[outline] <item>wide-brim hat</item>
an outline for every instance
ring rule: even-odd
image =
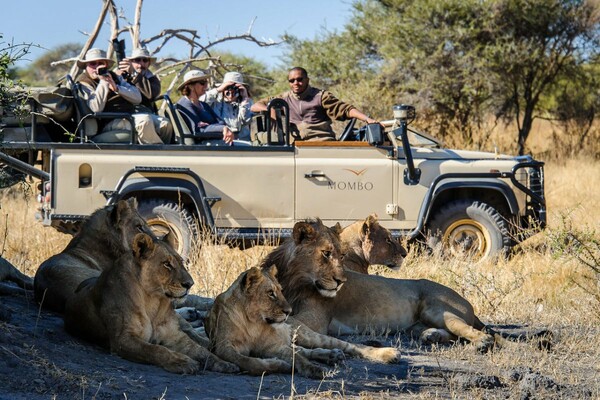
[[[106,61],[107,65],[107,68],[111,68],[115,62],[106,56],[106,52],[101,49],[97,48],[92,48],[87,51],[83,59],[77,60],[77,66],[81,68],[85,68],[87,63],[94,61]]]
[[[137,58],[147,58],[152,62],[156,61],[156,57],[151,56],[149,51],[144,47],[140,47],[142,48],[137,48],[132,50],[131,55],[126,58],[130,60]]]
[[[239,72],[228,72],[224,75],[222,84],[223,83],[228,82],[232,82],[248,86],[248,84],[244,82],[243,75]]]
[[[207,80],[209,79],[209,75],[204,71],[203,70],[195,69],[196,70],[191,70],[187,72],[184,76],[183,81],[178,87],[177,89],[178,91],[182,91],[185,86],[191,83],[202,80]]]

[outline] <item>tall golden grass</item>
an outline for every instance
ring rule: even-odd
[[[523,352],[523,344],[514,344],[490,356],[487,372],[494,374],[511,367],[526,366],[551,377],[561,384],[587,385],[593,397],[600,398],[600,388],[598,360],[600,356],[600,277],[599,272],[600,252],[600,161],[584,158],[550,162],[545,166],[546,194],[548,210],[548,228],[524,242],[510,259],[476,265],[456,260],[447,260],[410,251],[401,271],[393,273],[378,267],[375,272],[392,277],[415,278],[428,278],[450,286],[471,301],[482,321],[494,324],[517,324],[532,327],[548,327],[556,333],[556,345],[552,352],[539,352],[531,346]],[[27,184],[0,191],[0,253],[27,275],[33,275],[41,262],[64,248],[70,237],[44,227],[35,218],[37,204]],[[192,291],[200,295],[213,297],[225,290],[242,271],[257,264],[272,248],[259,246],[247,250],[231,249],[224,245],[213,245],[206,241],[201,247],[189,266],[196,283]],[[468,363],[475,357],[481,357],[465,346],[454,346],[440,349],[435,357]]]

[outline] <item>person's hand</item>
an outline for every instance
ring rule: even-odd
[[[117,75],[121,75],[125,72],[126,73],[132,74],[134,71],[132,64],[131,66],[131,61],[127,59],[124,59],[119,62],[118,69],[114,70]]]
[[[198,128],[203,128],[209,125],[207,122],[200,121],[199,123],[198,121],[198,125],[197,123]]]
[[[225,81],[227,82],[223,82],[220,86],[217,87],[217,91],[220,93],[221,93],[228,87],[235,84],[234,83],[233,81]]]
[[[248,97],[248,92],[246,87],[242,84],[236,84],[237,87],[240,94],[241,99],[243,100],[247,100],[249,96]]]
[[[233,144],[233,140],[235,139],[235,136],[233,132],[226,126],[225,126],[223,130],[223,140],[224,140],[226,144],[230,145]]]
[[[118,92],[117,84],[115,82],[111,74],[109,73],[108,73],[104,75],[98,75],[100,81],[104,81],[108,83],[110,90],[115,91],[113,92]]]
[[[379,123],[379,121],[377,121],[377,120],[370,117],[367,117],[366,121],[364,121],[368,124],[372,124]]]

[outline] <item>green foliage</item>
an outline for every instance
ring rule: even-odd
[[[516,121],[518,129],[516,136],[520,152],[524,152],[526,143],[534,118],[555,111],[546,107],[548,98],[560,88],[555,84],[567,75],[582,76],[591,73],[586,67],[597,53],[599,33],[598,11],[591,2],[576,0],[361,0],[353,2],[354,12],[352,18],[341,33],[324,32],[314,40],[298,40],[290,37],[289,65],[300,64],[310,71],[312,83],[344,93],[344,89],[359,91],[355,96],[369,99],[361,103],[389,116],[389,107],[395,103],[410,103],[417,107],[420,126],[446,139],[452,136],[459,138],[463,145],[481,146],[476,137],[485,138],[486,123],[493,117]]]
[[[64,60],[78,57],[83,45],[76,43],[67,43],[56,47],[46,52],[41,56],[36,59],[27,67],[18,71],[18,77],[25,83],[30,86],[49,86],[54,85],[69,72],[74,62],[69,62],[53,66],[50,64],[57,61]]]
[[[7,116],[11,117],[22,118],[27,114],[26,105],[27,95],[19,85],[20,84],[12,79],[12,68],[15,62],[22,58],[28,53],[30,45],[24,44],[16,44],[3,42],[0,34],[0,143],[4,138],[3,129],[2,118]],[[5,166],[0,164],[0,188],[11,186],[24,178],[23,174],[17,172]]]

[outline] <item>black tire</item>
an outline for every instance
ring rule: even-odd
[[[441,243],[443,251],[447,254],[453,256],[468,257],[474,261],[478,261],[499,256],[507,256],[512,241],[506,220],[498,210],[486,203],[469,200],[456,200],[440,208],[431,219],[428,225],[430,232],[429,245],[434,248]]]
[[[198,237],[199,228],[196,221],[191,213],[186,209],[181,207],[176,203],[168,200],[152,199],[142,199],[138,201],[138,212],[148,223],[155,235],[169,243],[185,260],[189,257],[191,253],[193,245]]]

